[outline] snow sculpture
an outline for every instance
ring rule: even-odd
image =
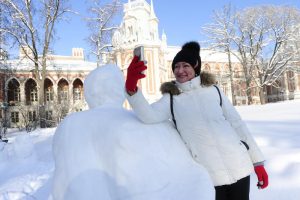
[[[207,173],[202,167],[194,162],[174,128],[168,123],[146,125],[139,121],[133,113],[122,108],[124,100],[124,84],[123,75],[115,65],[106,65],[91,72],[84,81],[85,97],[90,109],[86,111],[72,114],[65,118],[56,131],[54,136],[53,147],[55,166],[53,191],[52,195],[54,200],[84,200],[88,199],[115,200],[182,200],[193,199],[210,200],[214,199],[214,189]]]

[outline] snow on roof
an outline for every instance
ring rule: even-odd
[[[201,51],[200,53],[202,61],[209,62],[228,62],[228,55],[226,53],[222,52],[215,51],[207,49],[201,49]],[[231,56],[231,62],[239,62],[239,61],[232,53]]]
[[[90,71],[96,68],[97,66],[96,62],[85,61],[83,57],[73,56],[51,55],[50,54],[47,63],[47,70],[54,71],[60,70],[63,71],[80,71],[78,70]],[[202,62],[217,62],[224,63],[228,62],[228,58],[226,53],[220,52],[215,51],[203,48],[200,52]],[[28,58],[20,57],[19,59],[11,60],[7,60],[8,66],[16,70],[22,70],[29,71],[33,69],[34,65],[32,61]],[[181,46],[168,46],[167,51],[166,57],[167,61],[172,61],[175,55],[181,50]],[[231,58],[232,62],[240,62],[236,57],[232,55]]]
[[[56,57],[52,57],[52,59],[47,61],[47,70],[53,70],[72,71],[76,71],[81,70],[90,71],[96,68],[97,64],[94,62],[86,61],[82,59],[74,58],[71,57],[73,56],[54,56]],[[22,59],[8,60],[7,62],[8,66],[16,70],[25,70],[25,71],[29,70],[29,71],[33,69],[34,65],[34,63],[30,60],[26,58]]]

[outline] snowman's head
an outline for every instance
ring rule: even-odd
[[[105,105],[109,105],[122,106],[125,99],[124,90],[124,78],[122,73],[119,68],[115,65],[111,64],[108,64],[97,68],[89,73],[84,82],[84,95],[90,109],[101,106]]]

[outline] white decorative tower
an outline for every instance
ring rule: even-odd
[[[123,42],[127,44],[138,43],[149,44],[154,41],[157,43],[159,42],[158,33],[158,20],[154,12],[152,1],[150,6],[145,0],[129,0],[128,3],[124,4],[124,15],[123,20],[120,26],[121,35],[127,39]]]
[[[124,14],[123,19],[118,30],[115,31],[112,39],[113,49],[113,56],[116,63],[122,70],[126,77],[127,68],[133,57],[133,49],[137,46],[144,45],[145,54],[145,58],[147,62],[147,67],[146,78],[141,80],[139,87],[141,88],[146,98],[150,101],[154,101],[161,96],[159,90],[161,83],[167,79],[167,74],[164,72],[166,67],[165,64],[165,58],[166,36],[164,36],[163,42],[159,37],[158,25],[159,21],[155,14],[152,0],[151,0],[150,4],[145,0],[128,0],[128,2],[124,4]]]

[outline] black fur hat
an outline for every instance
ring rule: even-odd
[[[175,64],[178,62],[186,62],[190,64],[192,67],[197,66],[194,68],[196,76],[200,75],[201,67],[200,46],[198,42],[192,41],[191,42],[185,43],[182,47],[181,51],[178,52],[174,58],[172,64],[172,69],[174,72]],[[197,62],[199,64],[196,66]]]

